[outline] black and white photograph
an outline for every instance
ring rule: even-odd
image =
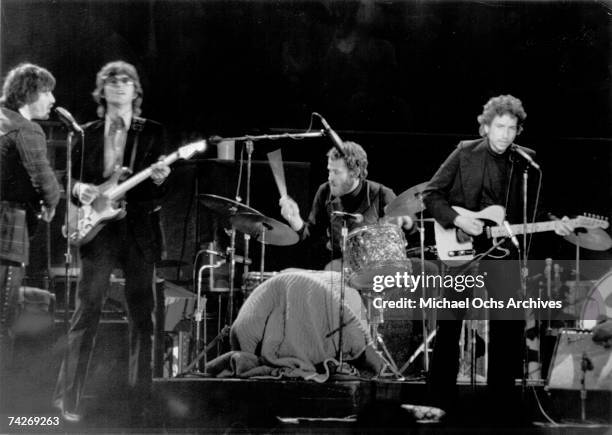
[[[339,434],[603,434],[612,430],[612,0],[0,0],[0,433]]]

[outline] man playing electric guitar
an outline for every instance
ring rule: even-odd
[[[468,235],[477,236],[483,232],[483,221],[468,214],[460,214],[451,206],[459,206],[470,211],[480,211],[491,205],[500,205],[505,208],[507,221],[516,224],[522,222],[521,176],[526,162],[522,154],[533,155],[534,151],[514,145],[514,139],[520,133],[526,114],[520,100],[510,95],[502,95],[489,100],[479,118],[481,140],[462,141],[436,172],[424,193],[424,204],[442,228],[456,227]],[[505,409],[517,414],[518,409],[507,404],[513,393],[515,379],[522,376],[523,321],[513,320],[492,320],[490,324],[488,383],[493,408],[482,413],[508,425],[508,418],[502,414]],[[464,313],[457,314],[458,320],[439,321],[433,356],[429,376],[429,387],[432,403],[448,409],[454,402],[453,398],[459,366],[459,341]],[[479,274],[485,276],[485,285],[489,296],[500,301],[517,295],[521,287],[518,251],[507,242],[505,248],[512,250],[506,259],[513,259],[512,263],[492,260],[481,261]],[[560,235],[568,235],[572,229],[565,219],[555,223],[555,232]],[[536,188],[529,190],[529,198],[533,201],[536,196]],[[451,289],[446,297],[457,297],[457,293]],[[533,206],[531,202],[528,217],[532,218]],[[515,415],[512,421],[516,421],[520,418]],[[491,319],[496,314],[491,310]]]
[[[170,172],[168,165],[158,160],[166,151],[164,128],[156,122],[139,117],[143,91],[136,68],[122,60],[106,64],[97,74],[94,96],[101,119],[84,126],[84,143],[75,144],[72,160],[75,182],[71,194],[82,204],[91,204],[100,193],[97,187],[114,174],[118,167],[126,167],[135,172],[151,167],[150,178],[129,191],[126,196],[127,205],[125,218],[107,223],[90,242],[80,246],[81,268],[80,288],[77,295],[76,308],[70,325],[67,360],[63,361],[54,397],[54,405],[60,409],[65,420],[80,420],[79,405],[94,344],[102,307],[109,287],[109,277],[115,267],[123,268],[129,324],[129,368],[130,406],[134,416],[140,419],[149,400],[152,377],[151,357],[153,325],[152,318],[154,303],[154,264],[161,256],[163,242],[159,217],[160,201],[164,193],[164,182]]]

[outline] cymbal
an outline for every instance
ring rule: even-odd
[[[608,234],[601,228],[589,228],[584,232],[580,232],[577,234],[573,233],[563,238],[573,244],[578,245],[582,248],[598,251],[605,251],[612,248],[612,240]]]
[[[246,205],[230,199],[221,196],[210,194],[201,194],[199,198],[200,202],[207,208],[220,215],[227,218],[238,213],[251,213],[261,215],[260,212]]]
[[[409,188],[398,196],[389,204],[385,207],[385,216],[395,217],[398,216],[407,216],[405,215],[413,216],[425,209],[424,205],[420,197],[423,192],[428,185],[429,182],[424,182]]]
[[[250,235],[260,242],[267,244],[279,246],[287,246],[292,245],[298,242],[299,238],[298,234],[291,228],[287,225],[281,222],[258,213],[247,213],[240,213],[230,217],[230,222],[237,230]],[[262,233],[265,226],[265,243],[262,239]]]

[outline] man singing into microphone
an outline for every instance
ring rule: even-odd
[[[512,224],[522,223],[523,208],[521,190],[521,175],[527,162],[522,155],[513,151],[515,138],[521,132],[526,113],[520,100],[510,95],[502,95],[490,99],[484,106],[483,112],[478,116],[480,139],[461,142],[436,172],[424,193],[424,202],[436,221],[445,228],[455,227],[472,236],[479,236],[483,231],[483,222],[476,218],[460,215],[450,206],[460,206],[469,210],[478,211],[492,205],[501,205],[505,207],[507,220]],[[489,402],[494,408],[485,411],[482,415],[496,416],[499,423],[508,425],[508,415],[499,415],[506,410],[517,414],[512,421],[518,421],[519,406],[511,407],[502,404],[513,396],[515,379],[522,376],[523,339],[524,322],[506,318],[490,321],[490,334],[488,376],[488,386],[492,396]],[[439,320],[429,379],[432,404],[448,409],[456,404],[455,392],[459,363],[459,340],[464,312],[457,312],[455,320]],[[517,249],[509,241],[503,246],[511,251],[505,261],[481,260],[478,273],[485,277],[485,286],[490,297],[500,301],[516,295],[521,287]],[[568,235],[572,230],[566,222],[558,220],[555,230],[558,235]],[[529,220],[533,217],[533,203],[536,196],[536,185],[529,186]],[[523,154],[534,155],[534,151],[526,148],[519,148]],[[451,298],[458,293],[450,288],[445,296]],[[491,310],[490,315],[493,320],[498,313]],[[532,176],[531,181],[537,181],[537,176]]]
[[[55,86],[55,79],[49,71],[36,65],[25,63],[18,66],[8,72],[2,90],[2,97],[0,101],[0,357],[0,373],[10,358],[8,331],[10,317],[9,313],[17,302],[17,294],[23,274],[24,266],[28,261],[28,237],[34,234],[35,226],[39,216],[48,222],[52,219],[60,197],[59,185],[48,160],[45,134],[39,125],[31,121],[35,119],[47,119],[55,100],[52,92]]]
[[[80,420],[80,405],[104,300],[108,292],[110,274],[117,267],[122,268],[125,279],[125,291],[128,313],[130,410],[138,423],[144,415],[150,396],[152,377],[152,315],[154,304],[154,263],[159,260],[163,248],[159,216],[160,202],[164,192],[164,182],[170,172],[170,168],[157,160],[166,152],[164,128],[159,123],[140,117],[143,90],[135,66],[122,61],[107,63],[98,73],[93,96],[101,119],[84,125],[85,144],[75,144],[72,160],[75,181],[72,191],[73,200],[83,204],[90,204],[100,193],[97,186],[109,179],[120,167],[126,167],[135,174],[151,166],[151,177],[127,192],[126,217],[106,224],[92,240],[80,247],[81,269],[80,288],[77,295],[76,308],[70,326],[67,358],[62,365],[54,397],[54,405],[61,409],[63,417],[70,421]]]
[[[304,222],[300,215],[300,211],[295,201],[288,197],[280,198],[281,215],[287,220],[292,228],[300,234],[302,240],[309,239],[314,242],[323,242],[330,255],[316,258],[324,261],[310,266],[316,268],[322,268],[328,261],[341,258],[341,232],[344,217],[348,221],[347,227],[349,231],[360,226],[378,223],[383,217],[385,208],[396,196],[391,189],[381,184],[366,179],[368,162],[366,151],[358,144],[353,142],[343,142],[343,157],[336,148],[330,149],[327,155],[328,182],[321,184],[315,196],[308,220]],[[410,230],[413,224],[412,219],[406,216],[390,220]],[[343,217],[339,212],[343,212],[353,214]]]

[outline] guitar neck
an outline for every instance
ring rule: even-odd
[[[553,221],[546,221],[542,222],[530,223],[525,226],[521,224],[510,225],[511,230],[514,234],[535,233],[541,232],[554,231],[555,227],[556,221],[552,220]],[[508,232],[505,227],[502,226],[490,227],[491,237],[507,237],[509,236]],[[573,224],[578,220],[573,219],[568,223]]]
[[[111,200],[115,200],[121,197],[128,191],[142,182],[149,178],[152,173],[152,168],[148,167],[134,175],[120,184],[110,189],[106,192],[106,196]],[[176,161],[179,157],[179,152],[174,152],[169,155],[162,160],[165,165],[169,165]]]

